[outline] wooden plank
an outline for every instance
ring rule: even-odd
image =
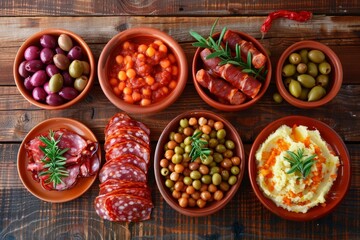
[[[197,1],[185,0],[181,1],[169,0],[135,1],[126,0],[120,1],[113,1],[107,0],[103,1],[85,0],[72,1],[68,0],[62,1],[58,0],[52,1],[52,4],[43,4],[43,2],[34,0],[28,1],[17,1],[5,0],[0,2],[0,15],[6,16],[21,15],[43,16],[52,15],[64,16],[81,15],[91,16],[92,15],[155,15],[175,15],[179,16],[186,15],[198,15],[202,16],[215,15],[250,15],[267,14],[272,11],[283,9],[306,10],[319,14],[355,14],[359,13],[360,4],[357,0],[335,1],[328,0],[314,1],[308,0],[296,2],[295,6],[293,2],[283,1],[272,1],[264,0],[255,2],[250,0],[240,1],[233,0],[223,1],[213,1],[205,0]]]
[[[272,95],[276,90],[275,86],[271,85],[264,97],[252,107],[246,110],[238,112],[224,112],[215,109],[205,104],[194,89],[193,85],[188,84],[180,97],[174,104],[164,111],[151,115],[133,114],[132,116],[148,125],[152,132],[151,136],[152,140],[156,141],[167,124],[172,118],[185,111],[189,110],[206,109],[216,112],[229,119],[239,132],[243,141],[248,142],[253,141],[259,132],[269,123],[281,117],[289,115],[302,115],[312,117],[320,120],[331,126],[347,142],[356,141],[360,141],[360,123],[359,119],[360,115],[358,107],[358,96],[360,96],[360,85],[349,85],[342,87],[337,97],[325,106],[309,110],[299,109],[284,102],[280,104],[276,104],[272,99]],[[117,112],[121,111],[108,101],[99,86],[95,86],[88,96],[80,103],[73,106],[68,109],[55,111],[43,110],[31,105],[20,95],[16,93],[15,87],[4,87],[0,88],[0,109],[2,117],[0,120],[0,142],[13,141],[21,141],[27,133],[34,126],[38,123],[46,119],[56,117],[68,117],[78,120],[91,127],[91,129],[101,142],[104,138],[104,128],[111,116]],[[337,114],[340,106],[341,106],[343,114]],[[191,102],[191,108],[189,109],[188,102]]]
[[[295,233],[297,238],[336,239],[354,239],[360,234],[358,214],[360,207],[357,203],[360,196],[360,150],[357,144],[347,144],[351,157],[353,171],[349,192],[336,210],[328,216],[318,220],[309,222],[294,222],[284,220],[276,216],[262,206],[253,192],[247,174],[245,175],[239,191],[224,209],[208,217],[193,218],[181,215],[173,210],[162,198],[156,186],[152,170],[149,174],[150,186],[153,186],[152,197],[155,206],[150,220],[135,224],[112,223],[104,221],[97,216],[92,205],[92,201],[97,195],[99,190],[98,181],[82,196],[75,200],[61,204],[52,204],[41,201],[27,192],[17,176],[16,159],[19,144],[0,144],[1,161],[0,166],[0,195],[3,199],[0,203],[0,239],[26,239],[30,236],[36,239],[71,239],[77,236],[82,236],[87,239],[128,239],[132,238],[181,239],[224,239],[257,238],[261,236],[265,238],[294,238]],[[246,157],[248,156],[251,145],[245,144]]]
[[[0,57],[0,85],[14,85],[12,70],[13,63],[16,53],[23,42],[34,33],[47,28],[64,28],[77,33],[88,43],[96,59],[98,59],[103,48],[108,41],[120,31],[135,27],[154,27],[166,32],[179,42],[187,57],[190,71],[195,48],[191,45],[194,41],[188,32],[191,28],[206,37],[209,33],[210,28],[214,21],[213,17],[194,18],[160,17],[92,17],[88,18],[82,17],[46,17],[42,18],[34,17],[5,17],[0,19],[0,24],[9,27],[0,29],[0,49],[2,53]],[[359,35],[360,29],[360,17],[338,17],[316,16],[310,23],[302,24],[287,20],[276,21],[266,37],[261,42],[271,53],[271,59],[274,72],[275,72],[276,64],[282,52],[289,46],[298,41],[307,39],[319,41],[331,47],[341,60],[344,70],[344,83],[359,84],[358,77],[360,73],[360,69],[354,59],[360,59]],[[260,39],[261,35],[259,29],[264,17],[226,17],[219,20],[218,31],[223,27],[240,30]],[[337,34],[341,34],[342,40],[332,38]]]

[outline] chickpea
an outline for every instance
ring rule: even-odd
[[[181,143],[183,141],[183,137],[181,133],[175,133],[174,138],[174,139],[177,143]]]
[[[175,172],[180,174],[181,173],[183,172],[185,167],[181,164],[175,164],[174,170]]]
[[[194,130],[190,127],[185,127],[183,130],[184,135],[188,136],[192,136]]]
[[[174,172],[175,163],[174,165],[171,161],[171,163],[169,163],[168,169],[172,172]]]
[[[232,161],[228,158],[224,158],[226,159],[222,159],[224,160],[220,163],[221,167],[222,167],[226,169],[230,169],[232,166]]]
[[[191,197],[195,200],[201,199],[200,198],[200,192],[199,191],[195,191],[192,195],[191,193]]]
[[[209,173],[209,169],[206,165],[202,164],[201,164],[199,168],[199,172],[204,175],[207,175]]]
[[[219,186],[220,190],[225,191],[223,192],[227,192],[230,188],[229,184],[226,182],[221,182]]]
[[[207,123],[207,125],[209,125],[212,129],[214,126],[215,121],[213,119],[209,119]]]
[[[182,193],[181,197],[183,198],[187,198],[186,199],[190,198],[189,193],[188,195],[185,191],[184,193],[185,190],[186,192],[186,188],[181,190],[184,192]]]
[[[198,191],[202,192],[207,191],[208,187],[208,184],[202,184],[200,190]]]
[[[206,124],[207,124],[207,119],[203,117],[200,117],[198,121],[198,123],[201,127],[202,126]]]
[[[202,128],[203,133],[208,134],[210,134],[212,129],[211,128],[209,125],[203,125]]]

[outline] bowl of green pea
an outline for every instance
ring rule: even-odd
[[[169,122],[163,131],[160,137],[156,147],[154,159],[154,172],[157,185],[160,192],[167,203],[175,210],[184,215],[195,217],[211,215],[225,207],[228,202],[232,199],[240,186],[245,172],[245,154],[243,145],[240,137],[235,127],[226,119],[210,111],[190,111],[182,113]]]

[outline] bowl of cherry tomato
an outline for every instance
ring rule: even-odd
[[[231,123],[224,118],[210,111],[190,111],[182,113],[169,122],[160,136],[155,152],[154,161],[154,172],[157,185],[160,192],[167,203],[175,210],[182,214],[193,217],[206,216],[221,210],[229,203],[236,193],[241,184],[245,170],[245,154],[242,142],[237,130],[233,127]]]
[[[19,49],[16,55],[13,67],[13,75],[18,89],[25,99],[35,106],[45,109],[63,109],[71,106],[83,99],[87,95],[91,88],[94,80],[95,72],[95,61],[91,50],[85,41],[77,34],[67,30],[61,29],[47,29],[36,33],[29,37],[22,45]]]
[[[187,82],[188,68],[186,57],[183,50],[177,42],[168,34],[157,29],[141,27],[129,29],[119,33],[112,38],[106,45],[101,53],[98,64],[98,75],[100,84],[103,91],[107,98],[117,107],[129,113],[153,113],[161,111],[176,101],[181,94]]]

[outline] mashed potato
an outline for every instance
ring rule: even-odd
[[[257,182],[266,197],[270,198],[275,204],[289,211],[305,213],[311,208],[320,204],[325,204],[325,198],[337,176],[337,171],[339,164],[339,159],[329,147],[327,143],[321,138],[319,131],[315,130],[310,130],[305,126],[294,126],[293,128],[283,125],[270,135],[263,144],[262,143],[256,153],[256,162],[258,171],[257,178]],[[296,171],[292,173],[287,173],[291,167],[290,162],[284,158],[291,158],[286,151],[291,151],[295,153],[300,149],[304,151],[304,159],[315,154],[314,163],[308,176],[304,178],[300,171]]]

